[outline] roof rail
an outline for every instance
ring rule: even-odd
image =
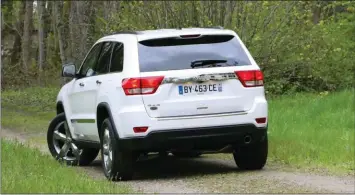
[[[107,36],[111,35],[120,34],[138,34],[138,32],[136,31],[117,31],[119,32],[114,32],[107,35]]]
[[[225,29],[221,26],[212,26],[210,27],[203,27],[205,28],[209,28],[218,29],[222,29],[220,30]]]

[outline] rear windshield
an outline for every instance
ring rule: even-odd
[[[198,38],[183,39],[179,38],[169,38],[145,40],[138,43],[140,71],[143,72],[158,71],[179,70],[197,68],[232,66],[238,66],[251,65],[251,63],[245,52],[242,48],[237,38],[232,35],[206,35]],[[193,64],[197,62],[197,61],[204,62],[204,63],[197,66]]]

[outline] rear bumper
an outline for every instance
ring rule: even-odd
[[[196,129],[201,130],[203,126],[207,128],[219,126],[233,126],[251,124],[260,128],[265,127],[268,123],[260,124],[256,123],[255,119],[257,118],[268,117],[268,108],[266,99],[263,97],[256,97],[254,100],[254,105],[249,111],[240,113],[217,114],[205,115],[201,115],[185,117],[157,118],[153,118],[149,117],[143,104],[135,106],[129,105],[125,107],[121,107],[113,105],[110,107],[114,109],[112,111],[112,117],[120,138],[144,137],[154,132],[179,130],[182,129],[186,130],[191,129]],[[134,133],[133,128],[136,127],[143,127],[148,125],[148,130],[143,133]]]
[[[177,150],[217,151],[229,145],[239,146],[240,145],[244,145],[244,138],[247,134],[252,137],[251,143],[260,141],[264,138],[267,132],[267,127],[257,127],[253,124],[242,124],[244,125],[221,126],[199,128],[195,128],[179,130],[172,130],[154,131],[143,137],[121,138],[119,141],[119,147],[124,150],[145,152],[153,152]]]

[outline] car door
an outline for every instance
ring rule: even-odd
[[[94,69],[98,61],[102,46],[102,43],[99,43],[92,47],[92,48],[87,55],[82,64],[78,74],[78,78],[75,79],[72,86],[68,91],[68,95],[69,103],[71,111],[70,121],[71,121],[74,133],[80,139],[89,139],[86,135],[85,131],[93,131],[95,127],[96,95],[97,86],[95,78],[95,73]]]
[[[108,77],[107,73],[109,73],[110,60],[112,49],[113,42],[103,42],[102,48],[95,67],[93,69],[95,73],[95,76],[92,76],[93,81],[96,85],[95,90],[95,99],[93,111],[92,115],[95,117],[94,123],[85,124],[81,124],[83,131],[82,133],[85,135],[87,140],[96,141],[100,141],[99,138],[96,120],[96,114],[98,102],[98,98],[101,94],[102,96],[100,89],[102,85],[107,84],[107,77]],[[84,128],[87,127],[86,129]]]

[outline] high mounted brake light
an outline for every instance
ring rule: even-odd
[[[248,70],[246,71],[235,71],[235,73],[240,81],[244,87],[252,87],[263,86],[264,84],[264,78],[262,72],[259,70]]]
[[[193,34],[189,35],[180,35],[181,38],[197,38],[201,36],[200,34]]]
[[[154,76],[150,77],[143,77],[131,78],[127,78],[122,80],[122,87],[126,95],[139,95],[154,94],[160,85],[164,78],[164,76]]]

